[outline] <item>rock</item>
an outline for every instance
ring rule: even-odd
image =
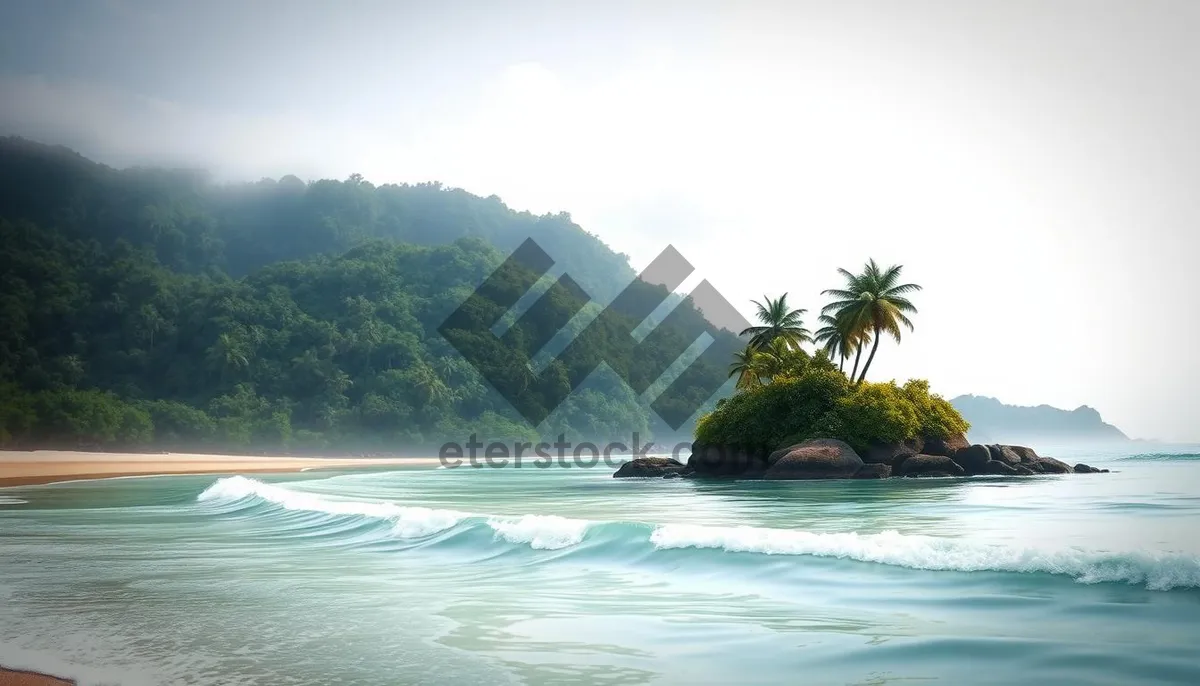
[[[902,476],[916,476],[921,474],[937,472],[950,476],[960,476],[965,475],[965,469],[949,457],[940,455],[919,454],[905,460],[901,465],[898,473]]]
[[[892,474],[892,468],[890,465],[878,463],[866,463],[859,471],[854,474],[853,478],[858,479],[882,479],[889,478]]]
[[[790,451],[793,446],[783,447],[772,452],[768,455],[767,462],[768,467],[773,466],[776,462]]]
[[[832,439],[813,439],[790,447],[785,454],[777,458],[765,473],[764,478],[771,480],[796,479],[832,479],[851,478],[863,467],[864,463],[856,452],[847,444],[841,441]]]
[[[1019,457],[1020,463],[1025,464],[1036,462],[1039,458],[1036,452],[1030,448],[1022,446],[1005,446]]]
[[[1039,457],[1037,463],[1041,468],[1042,473],[1051,474],[1064,474],[1073,472],[1071,466],[1057,459],[1049,457]]]
[[[616,478],[639,477],[662,477],[669,473],[677,474],[685,469],[684,465],[676,460],[670,458],[650,457],[648,458],[639,458],[622,464],[612,477]]]
[[[1074,473],[1086,474],[1087,473],[1100,473],[1100,470],[1083,463],[1078,463],[1073,468]]]
[[[1020,474],[1015,467],[1004,462],[991,460],[984,465],[981,473],[985,474],[994,475],[1014,476]]]
[[[1024,476],[1035,475],[1038,473],[1033,470],[1028,466],[1023,464],[1021,464],[1014,467],[1017,474]]]
[[[1012,446],[1000,445],[987,445],[992,460],[1004,463],[1013,466],[1022,463],[1021,455],[1015,451]]]
[[[703,444],[698,442],[692,444],[692,453],[686,465],[702,476],[760,476],[767,469],[767,455],[762,451],[733,446]]]
[[[923,439],[918,438],[896,443],[873,443],[861,456],[864,462],[870,464],[882,464],[895,466],[896,462],[908,457],[921,453],[924,443]]]
[[[976,474],[983,473],[984,466],[991,460],[989,448],[982,445],[973,445],[957,450],[951,458],[954,462],[961,466],[967,474]]]
[[[675,479],[682,478],[682,471],[670,471],[663,474],[662,479]]]
[[[922,454],[938,456],[952,457],[957,450],[971,446],[964,436],[960,434],[943,439],[925,437]]]

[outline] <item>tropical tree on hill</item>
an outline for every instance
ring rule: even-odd
[[[889,334],[898,344],[901,340],[901,325],[913,330],[913,324],[907,315],[916,313],[918,309],[904,296],[922,289],[918,284],[899,283],[903,265],[895,265],[882,270],[872,258],[867,262],[862,273],[854,274],[844,269],[837,270],[846,280],[846,288],[825,290],[823,294],[837,299],[823,308],[823,313],[832,315],[835,322],[843,327],[842,335],[858,341],[859,355],[867,340],[864,336],[870,336],[873,340],[870,353],[856,383],[862,383],[874,359],[882,334]]]
[[[776,299],[764,296],[764,302],[752,301],[757,306],[757,317],[763,325],[748,327],[738,335],[750,335],[749,346],[755,350],[763,350],[774,341],[781,340],[789,348],[799,349],[802,343],[811,342],[811,332],[804,327],[802,317],[808,311],[804,309],[789,309],[787,302],[787,292]]]

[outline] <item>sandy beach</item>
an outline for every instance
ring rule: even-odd
[[[364,467],[404,466],[437,466],[438,458],[314,458],[237,456],[202,454],[174,454],[92,453],[72,451],[13,451],[0,453],[0,487],[42,484],[70,480],[165,474],[209,474],[291,472],[313,469],[340,469]]]
[[[0,667],[0,686],[73,686],[74,682],[35,672],[16,670],[8,670]]]
[[[395,466],[437,466],[438,458],[315,458],[235,456],[204,454],[173,454],[93,453],[70,451],[0,451],[0,487],[33,485],[73,480],[173,474],[210,474],[291,472],[313,469],[338,469]],[[0,686],[71,686],[74,682],[36,672],[0,668]]]

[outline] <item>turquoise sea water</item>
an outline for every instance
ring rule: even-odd
[[[1114,469],[1113,474],[866,482],[715,482],[612,479],[608,469],[428,469],[259,476],[196,476],[106,480],[0,490],[0,663],[76,676],[86,684],[308,685],[452,684],[1198,684],[1200,672],[1200,447],[1055,454]]]

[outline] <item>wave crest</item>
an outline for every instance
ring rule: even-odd
[[[512,543],[528,543],[532,548],[554,550],[573,546],[581,543],[591,523],[586,520],[573,519],[551,515],[525,515],[518,518],[491,517],[487,523],[496,535]]]
[[[467,517],[468,513],[422,507],[400,506],[393,503],[340,500],[318,495],[300,492],[241,476],[221,478],[198,496],[198,501],[235,502],[250,498],[258,498],[287,509],[346,516],[359,516],[393,522],[392,532],[402,538],[417,538],[431,535],[451,528]]]
[[[1194,453],[1147,453],[1118,458],[1117,461],[1195,461],[1200,460],[1200,454]]]
[[[491,530],[493,540],[522,545],[538,550],[559,550],[582,544],[589,531],[603,524],[612,533],[597,540],[591,553],[617,555],[629,546],[649,546],[657,550],[690,548],[735,553],[805,556],[843,559],[930,571],[1037,573],[1069,576],[1082,583],[1119,582],[1142,585],[1149,589],[1200,588],[1200,556],[1179,553],[1086,551],[1075,548],[1044,548],[998,545],[963,539],[901,534],[895,530],[872,534],[826,533],[757,527],[722,527],[686,524],[647,525],[634,522],[601,522],[550,515],[530,514],[515,516],[487,515],[376,502],[339,499],[297,491],[240,476],[221,478],[197,497],[201,502],[236,503],[252,499],[269,502],[282,508],[344,516],[358,516],[392,522],[392,535],[401,538],[423,538],[461,525],[463,530]]]
[[[1200,557],[1176,553],[1136,552],[1119,553],[1091,552],[1072,548],[1046,549],[1001,546],[963,540],[916,535],[905,535],[893,530],[875,534],[826,533],[747,527],[724,528],[689,525],[661,525],[652,533],[651,540],[658,549],[685,548],[703,548],[773,555],[804,555],[855,560],[932,571],[1043,573],[1070,576],[1083,583],[1120,582],[1145,585],[1150,591],[1187,587],[1200,587]]]

